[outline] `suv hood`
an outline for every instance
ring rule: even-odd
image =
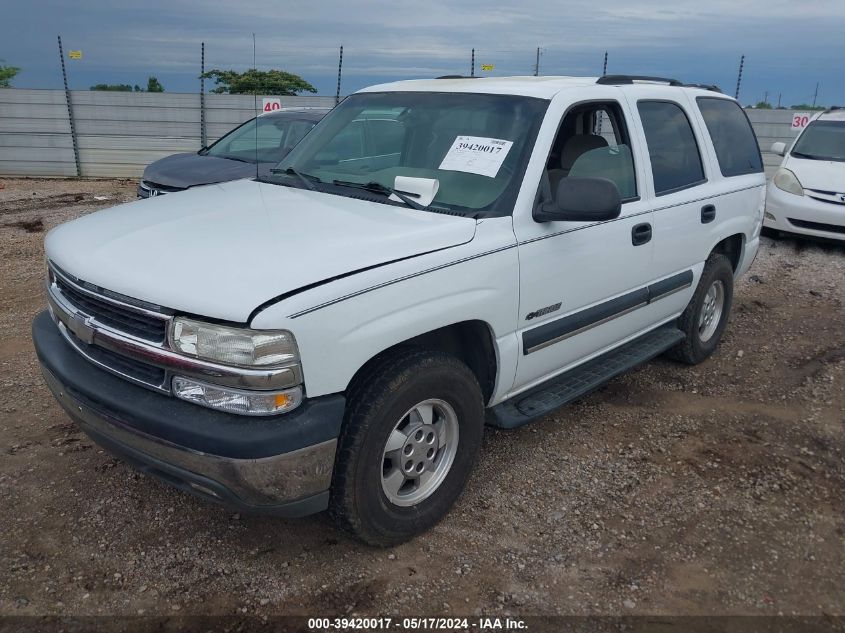
[[[845,162],[818,160],[799,158],[790,155],[783,165],[794,173],[804,188],[841,193],[845,191]]]
[[[276,296],[347,273],[472,241],[475,232],[476,220],[246,180],[240,180],[128,203],[76,219],[53,229],[45,239],[46,256],[71,275],[115,292],[187,313],[243,323],[256,307]]]

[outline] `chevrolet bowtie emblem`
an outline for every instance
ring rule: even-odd
[[[66,325],[71,332],[80,340],[88,344],[92,344],[94,341],[95,330],[90,325],[88,318],[70,314]]]

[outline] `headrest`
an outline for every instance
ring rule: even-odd
[[[567,140],[561,153],[561,168],[567,171],[570,170],[575,161],[584,153],[592,150],[608,146],[607,140],[602,136],[590,134],[584,135],[576,135]]]

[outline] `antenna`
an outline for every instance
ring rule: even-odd
[[[254,111],[255,151],[256,181],[259,177],[258,145],[258,126],[257,91],[257,81],[253,90],[254,100]],[[253,71],[255,71],[257,78],[256,55],[256,42],[255,33],[252,33],[253,45]]]

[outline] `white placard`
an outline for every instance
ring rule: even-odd
[[[794,112],[792,118],[791,129],[796,130],[800,130],[805,128],[809,124],[812,113]]]
[[[396,176],[394,183],[394,189],[400,192],[408,194],[415,194],[419,197],[411,196],[411,198],[423,206],[428,206],[433,200],[439,189],[439,179]],[[395,202],[401,202],[402,199],[392,194],[389,199]]]
[[[513,144],[513,141],[472,136],[458,136],[440,164],[439,169],[473,173],[495,178],[501,166]]]
[[[281,110],[281,99],[277,97],[264,97],[262,100],[262,111],[265,113]]]

